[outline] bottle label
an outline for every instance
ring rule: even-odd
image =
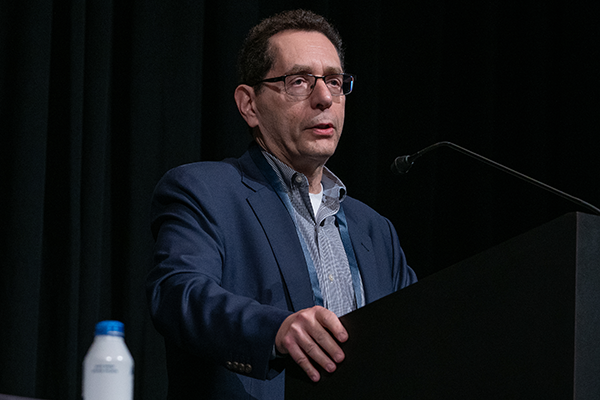
[[[92,373],[118,373],[119,371],[114,364],[95,364],[91,370]]]

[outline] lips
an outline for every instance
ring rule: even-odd
[[[322,135],[329,135],[333,134],[334,130],[334,125],[331,123],[319,123],[314,125],[310,128],[314,133]]]

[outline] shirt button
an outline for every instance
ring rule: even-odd
[[[331,275],[330,273],[328,277],[331,282],[335,281],[334,280],[334,278],[332,274]]]
[[[295,178],[296,183],[300,184],[304,181],[303,180],[302,176],[298,175],[295,175],[294,180]]]

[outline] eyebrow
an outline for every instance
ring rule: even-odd
[[[312,74],[312,68],[308,66],[304,65],[297,65],[297,64],[287,71],[285,75],[311,74]],[[343,72],[341,68],[335,67],[327,67],[324,72],[324,75],[335,74],[341,73]]]

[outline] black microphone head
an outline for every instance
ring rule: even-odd
[[[411,157],[409,155],[405,155],[403,156],[397,157],[394,161],[391,166],[391,170],[396,174],[406,174],[409,170],[412,165],[413,165],[413,161],[410,160]]]

